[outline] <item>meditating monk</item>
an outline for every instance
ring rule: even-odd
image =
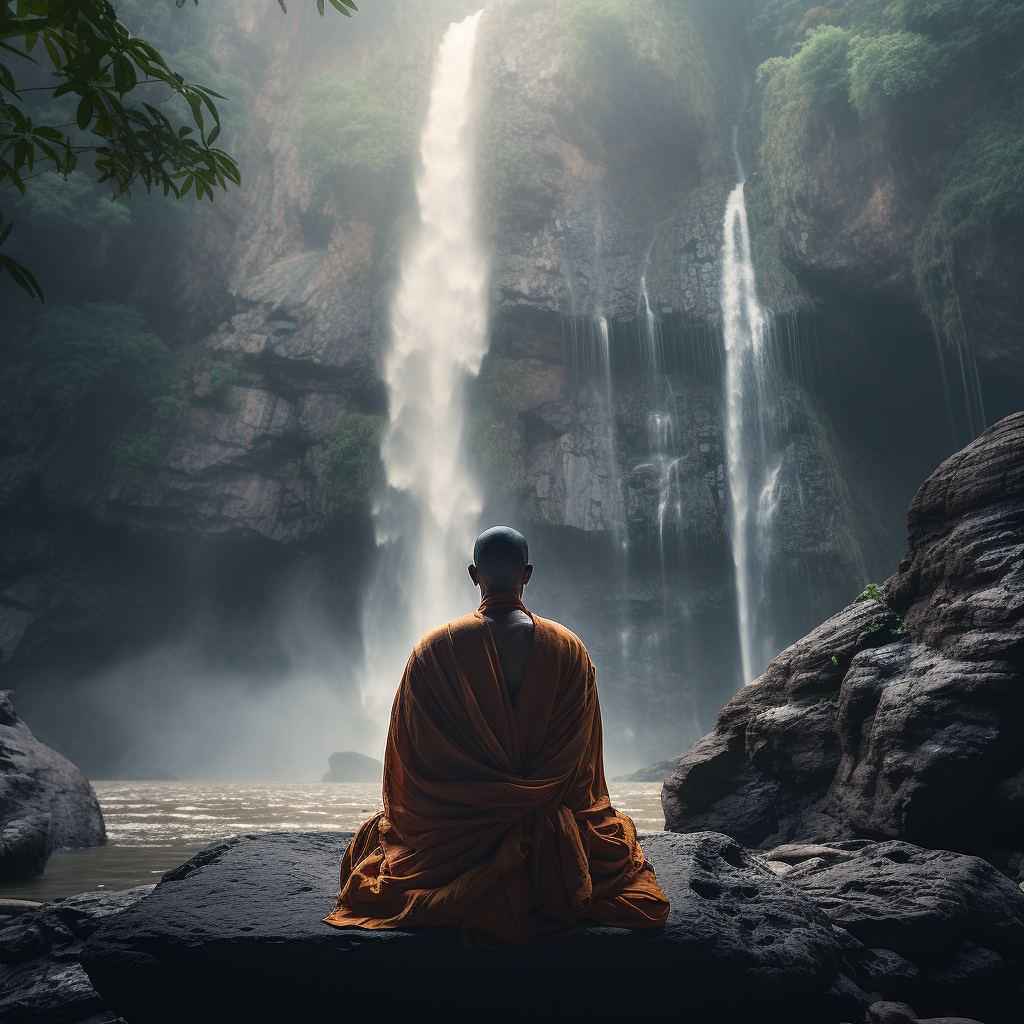
[[[611,807],[603,767],[601,719],[593,665],[582,642],[564,626],[529,613],[520,597],[533,572],[524,536],[507,527],[494,527],[477,538],[469,574],[481,591],[480,609],[426,634],[413,650],[393,706],[385,755],[382,812],[362,825],[341,861],[341,892],[327,924],[378,929],[433,925],[457,926],[466,946],[494,948],[516,944],[538,934],[565,935],[585,920],[637,929],[663,925],[670,905],[638,843],[632,821]]]

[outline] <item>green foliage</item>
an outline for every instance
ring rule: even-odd
[[[597,87],[596,69],[629,61],[635,44],[631,38],[633,31],[633,5],[623,0],[576,0],[561,3],[559,12],[564,33],[560,41],[563,53],[572,75],[590,89]],[[641,0],[641,18],[649,13],[653,7]]]
[[[230,387],[234,385],[239,375],[238,369],[231,364],[223,361],[215,361],[209,371],[209,385],[214,402],[223,407],[227,402]]]
[[[520,491],[525,485],[525,473],[522,456],[522,426],[518,417],[522,407],[522,380],[514,361],[489,354],[483,362],[479,375],[471,383],[468,397],[469,427],[467,434],[468,447],[485,477],[500,489],[510,492]],[[493,330],[515,331],[511,325],[499,324]]]
[[[745,188],[745,197],[751,241],[752,256],[757,272],[757,288],[762,304],[777,315],[812,309],[813,301],[784,262],[782,235],[773,213],[769,186],[762,175],[749,181]]]
[[[756,84],[763,89],[776,73],[789,67],[789,59],[784,57],[777,56],[769,58],[758,66],[755,78]]]
[[[10,183],[24,196],[27,181],[38,169],[53,168],[67,178],[83,153],[91,153],[99,182],[110,181],[118,194],[125,194],[138,178],[150,189],[155,185],[178,197],[194,191],[197,198],[213,196],[213,189],[240,181],[237,166],[227,153],[212,146],[221,130],[214,98],[222,98],[207,87],[191,84],[171,69],[162,55],[146,40],[132,36],[107,0],[5,0],[0,7],[0,35],[6,63],[0,63],[0,185]],[[78,98],[72,120],[80,133],[89,131],[90,139],[73,138],[66,126],[32,109],[14,74],[35,63],[48,64],[57,82],[43,89],[51,103],[65,96]],[[140,86],[155,82],[182,100],[188,108],[191,123],[176,129],[165,115],[151,104],[126,105],[125,98]],[[24,287],[29,283],[14,277]]]
[[[938,336],[953,345],[968,345],[975,283],[972,258],[998,234],[1020,230],[1024,209],[1024,2],[1012,0],[851,0],[828,16],[835,24],[806,32],[806,21],[817,9],[801,14],[802,3],[768,0],[754,26],[759,52],[776,51],[757,71],[762,90],[760,159],[777,217],[799,195],[806,163],[817,142],[812,126],[822,100],[840,95],[843,75],[848,75],[848,98],[867,127],[885,127],[887,117],[900,105],[934,88],[949,91],[956,83],[971,82],[978,94],[989,97],[984,107],[957,104],[947,133],[950,140],[962,140],[946,170],[945,179],[914,246],[914,279],[919,298]],[[843,33],[850,37],[845,66],[841,60]]]
[[[914,276],[919,298],[938,336],[950,344],[965,346],[969,343],[970,303],[973,283],[966,268],[967,259],[979,244],[993,232],[1011,229],[1024,223],[1024,121],[1020,105],[991,107],[978,117],[976,125],[951,162],[945,184],[931,206],[925,223],[914,247]]]
[[[886,597],[881,587],[874,583],[869,583],[855,599],[855,603],[870,600],[874,600],[887,605]],[[896,625],[888,630],[888,636],[905,636],[909,631],[906,617],[897,617]],[[875,633],[883,628],[881,624],[872,620],[867,626],[869,633]],[[834,664],[837,659],[833,658]]]
[[[152,470],[160,465],[172,428],[188,404],[176,393],[181,387],[173,355],[136,309],[116,303],[90,303],[82,307],[56,306],[38,316],[26,350],[30,379],[30,399],[37,410],[58,431],[72,430],[105,436],[113,459],[113,476],[123,495],[138,491]]]
[[[319,483],[324,502],[326,520],[331,521],[341,518],[369,514],[372,499],[385,485],[385,475],[380,453],[380,445],[384,422],[384,418],[356,413],[349,413],[340,417],[328,438],[319,476]]]
[[[66,178],[53,171],[39,175],[23,202],[27,213],[38,227],[49,232],[87,232],[95,236],[105,232],[120,232],[132,225],[132,215],[123,203],[111,202],[109,194],[105,197],[87,176],[76,171]]]
[[[821,26],[813,31],[790,64],[791,84],[806,97],[820,104],[848,95],[850,87],[850,60],[851,38],[850,33],[836,26]]]
[[[359,168],[379,172],[389,169],[398,157],[411,147],[412,135],[410,127],[385,99],[372,93],[363,80],[358,77],[333,71],[314,78],[305,89],[299,109],[299,155],[313,173],[322,178],[344,169]]]
[[[114,480],[123,495],[135,494],[143,488],[153,472],[159,468],[163,461],[167,442],[160,434],[152,432],[125,432],[111,440],[109,447],[114,457],[113,474]]]
[[[568,77],[583,96],[598,98],[613,107],[641,86],[653,96],[671,96],[684,109],[689,120],[703,128],[718,128],[731,98],[729,54],[715,48],[715,41],[726,36],[715,19],[721,16],[713,6],[698,0],[557,0],[561,32],[559,43]]]
[[[45,169],[55,169],[66,179],[83,155],[90,154],[98,181],[111,183],[116,195],[128,194],[135,182],[178,198],[192,192],[196,198],[213,198],[214,190],[240,181],[238,167],[228,153],[214,146],[223,126],[214,99],[224,99],[223,90],[243,94],[243,80],[220,71],[192,45],[190,19],[165,0],[35,0],[1,0],[0,15],[0,187],[9,184],[24,196],[29,182]],[[41,299],[43,295],[29,270],[0,253],[0,276],[5,269],[19,286]],[[334,9],[347,16],[356,8],[352,0],[328,0]],[[169,59],[149,40],[161,36],[175,53]],[[0,246],[9,239],[11,224],[0,213]],[[227,123],[236,130],[244,126],[244,112]],[[324,15],[324,0],[315,0],[320,14]]]
[[[806,0],[766,0],[751,27],[756,56],[762,60],[772,55],[789,56],[804,42],[809,32],[823,24],[838,24],[842,21],[844,12],[842,8],[808,7]]]
[[[47,310],[38,318],[30,345],[34,396],[40,407],[64,426],[73,426],[87,410],[94,409],[132,413],[146,406],[149,400],[168,390],[172,381],[170,352],[159,337],[151,331],[141,313],[132,308],[115,303],[90,303],[81,308],[62,306]]]
[[[916,33],[898,32],[874,38],[858,38],[854,41],[852,62],[849,74],[849,99],[863,115],[884,102],[932,87],[938,83],[942,66],[942,59],[939,48],[929,39]]]

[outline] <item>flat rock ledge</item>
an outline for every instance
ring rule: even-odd
[[[209,1019],[271,1021],[363,1012],[401,1016],[432,1006],[499,1020],[619,1012],[677,1004],[688,1019],[799,1024],[882,1024],[947,1017],[997,1024],[1020,1020],[1024,929],[1024,892],[983,860],[897,842],[820,845],[754,854],[720,833],[648,833],[641,841],[671,902],[669,921],[662,930],[642,931],[593,926],[565,939],[538,939],[505,951],[470,951],[461,946],[453,929],[385,931],[331,928],[319,920],[334,906],[339,862],[350,833],[283,832],[233,837],[213,845],[167,875],[151,894],[99,923],[78,957],[105,1010],[133,1024]]]

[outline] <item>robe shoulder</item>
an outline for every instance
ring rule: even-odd
[[[589,655],[583,641],[566,627],[556,621],[547,619],[534,615],[533,617],[537,626],[544,630],[548,642],[556,644],[570,657],[589,660]]]
[[[414,658],[440,646],[447,646],[464,634],[477,632],[482,628],[486,628],[485,620],[479,611],[450,621],[426,633],[415,646],[413,652]],[[589,655],[585,646],[580,638],[566,627],[556,621],[531,613],[537,626],[544,632],[547,642],[555,644],[566,654],[572,657],[589,659]]]
[[[455,619],[427,632],[413,648],[413,657],[419,656],[433,649],[451,644],[454,639],[463,634],[474,632],[486,627],[483,617],[477,612]]]

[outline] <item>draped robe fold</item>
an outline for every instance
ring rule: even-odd
[[[340,896],[327,924],[384,929],[431,925],[459,926],[463,943],[472,947],[507,947],[539,934],[568,934],[584,919],[633,929],[663,925],[669,904],[639,846],[632,821],[611,807],[603,767],[602,730],[594,667],[581,641],[563,626],[530,613],[535,629],[525,676],[513,708],[484,611],[494,607],[526,609],[513,594],[488,595],[477,612],[428,633],[413,650],[393,706],[384,763],[383,811],[362,825],[342,859]]]

